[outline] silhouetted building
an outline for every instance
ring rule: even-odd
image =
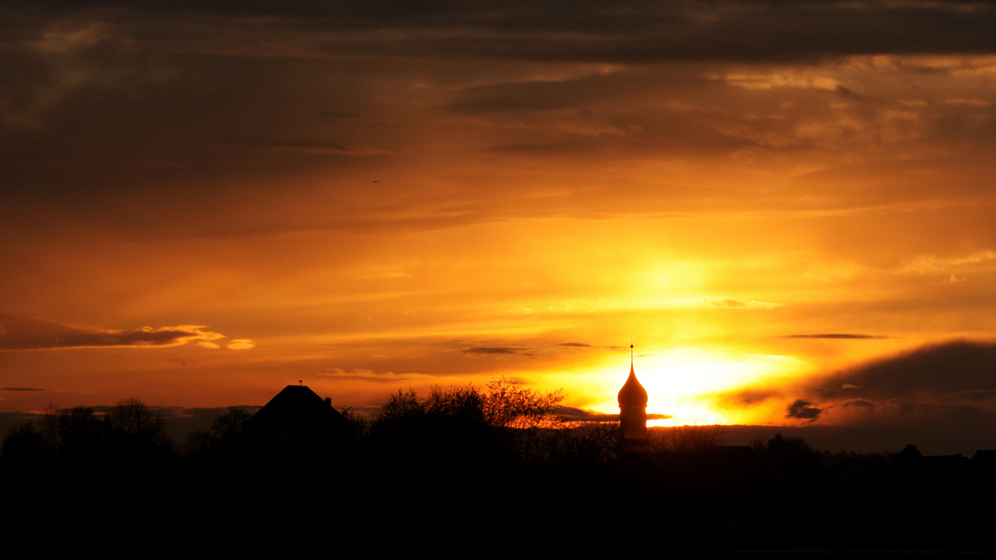
[[[972,465],[976,468],[980,468],[992,472],[996,472],[996,450],[977,450],[975,454],[970,460]]]
[[[996,491],[996,450],[978,450],[970,460],[966,474],[970,484],[977,492],[981,496],[983,496],[982,503],[990,502]]]
[[[960,477],[969,466],[970,460],[960,454],[953,455],[933,456],[927,456],[923,457],[923,466],[926,475],[932,479],[939,481],[952,481]]]
[[[293,455],[297,456],[346,438],[352,428],[348,421],[332,407],[330,398],[323,399],[306,386],[289,385],[275,396],[245,423],[243,433],[250,445],[265,456],[278,459]]]
[[[632,352],[633,347],[631,343],[631,371],[626,381],[617,396],[618,403],[620,410],[620,445],[622,453],[648,451],[647,418],[646,409],[648,402],[648,393],[638,380],[635,374]]]

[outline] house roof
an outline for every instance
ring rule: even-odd
[[[251,431],[266,428],[294,428],[324,430],[336,430],[348,428],[349,423],[341,414],[332,407],[330,402],[320,397],[308,387],[301,385],[297,386],[289,385],[282,390],[246,422],[246,429]]]

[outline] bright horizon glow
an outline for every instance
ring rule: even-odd
[[[735,424],[756,421],[758,415],[739,410],[716,410],[710,398],[712,394],[762,384],[784,382],[803,373],[809,365],[789,356],[752,354],[738,355],[692,348],[676,348],[662,351],[650,356],[636,357],[634,367],[637,377],[649,394],[647,414],[668,414],[673,418],[648,421],[648,426],[661,426],[715,424]],[[603,366],[589,373],[574,375],[575,387],[588,387],[590,391],[583,394],[589,398],[597,399],[585,408],[607,414],[619,413],[615,396],[628,374],[628,362],[625,368],[611,368],[623,371],[610,371]],[[579,377],[592,381],[578,383]],[[611,401],[605,398],[610,391]]]

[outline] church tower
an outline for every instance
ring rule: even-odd
[[[646,409],[648,402],[648,393],[636,378],[633,362],[633,346],[631,343],[631,370],[628,378],[618,393],[617,398],[620,411],[620,426],[621,430],[620,445],[622,453],[648,451],[647,420]]]

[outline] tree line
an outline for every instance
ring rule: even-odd
[[[996,493],[994,464],[923,457],[913,445],[896,454],[816,451],[800,439],[777,436],[749,447],[722,446],[722,426],[652,427],[649,453],[620,455],[617,423],[571,423],[559,414],[563,394],[539,391],[501,379],[484,386],[434,387],[426,394],[398,390],[374,417],[364,418],[343,407],[349,429],[333,438],[298,439],[294,447],[265,450],[245,430],[251,414],[245,407],[232,407],[219,414],[208,429],[193,432],[180,444],[166,436],[162,417],[137,400],[123,400],[102,415],[87,407],[54,410],[12,429],[3,442],[0,476],[18,483],[6,497],[30,511],[32,504],[105,504],[101,515],[115,515],[115,504],[141,496],[143,503],[174,504],[125,522],[131,530],[145,531],[149,514],[160,524],[202,523],[219,533],[250,537],[280,529],[325,531],[330,525],[361,531],[372,518],[392,532],[418,538],[445,525],[468,539],[482,537],[480,527],[501,527],[513,515],[523,527],[536,525],[549,533],[609,545],[616,534],[652,534],[676,549],[825,548],[843,552],[853,548],[881,548],[990,550]],[[216,517],[213,503],[254,515]],[[76,521],[96,531],[102,516]],[[595,532],[581,519],[598,518]]]

